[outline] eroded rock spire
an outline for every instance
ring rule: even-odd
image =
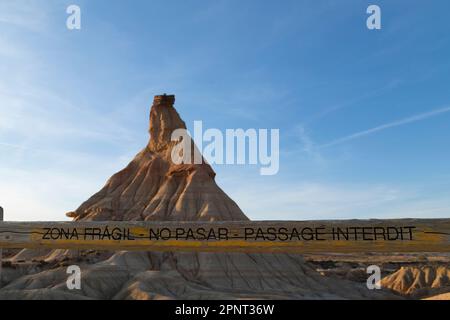
[[[171,95],[156,95],[150,113],[150,140],[147,146],[132,160],[128,166],[111,177],[103,188],[84,203],[76,211],[66,214],[76,220],[94,220],[98,221],[121,220],[175,220],[184,221],[249,220],[235,203],[225,194],[215,182],[215,173],[209,164],[173,164],[171,156],[172,148],[180,142],[171,140],[173,131],[177,129],[186,129],[186,125],[174,108],[175,96]]]
[[[168,95],[164,94],[155,96],[150,113],[150,128],[149,126],[150,139],[148,147],[152,151],[157,152],[173,144],[171,140],[171,136],[174,130],[179,129],[186,129],[185,122],[180,117],[174,106],[175,100],[175,95]]]

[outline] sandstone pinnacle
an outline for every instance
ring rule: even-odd
[[[173,164],[171,157],[172,148],[178,143],[171,140],[172,132],[177,129],[186,129],[186,125],[174,107],[175,95],[156,95],[150,113],[150,139],[147,146],[134,158],[126,168],[112,176],[103,188],[84,203],[75,211],[66,215],[77,220],[93,220],[97,221],[120,220],[183,220],[187,221],[248,220],[237,204],[224,193],[216,183],[214,179],[215,173],[209,164]]]

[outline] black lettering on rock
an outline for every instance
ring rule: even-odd
[[[198,239],[201,240],[205,240],[206,238],[206,230],[202,227],[197,229],[197,234],[199,235]]]
[[[408,226],[403,228],[408,229],[409,239],[406,240],[413,240],[413,231],[411,231],[417,227],[412,226]]]
[[[171,237],[171,230],[168,228],[162,228],[160,232],[159,233],[162,240],[169,240]],[[163,234],[164,232],[165,234],[165,235]]]
[[[123,236],[122,238],[130,241],[134,241],[135,239],[135,235],[134,237],[130,229],[128,228],[123,230]]]
[[[228,229],[226,228],[220,228],[218,229],[219,239],[222,240],[228,240]]]
[[[317,227],[319,228],[315,228],[315,237],[317,241],[323,241],[327,239],[324,238],[319,237],[322,236],[326,234],[325,232],[320,232],[327,230],[323,227]]]
[[[213,228],[211,228],[208,234],[207,240],[211,240],[211,239],[215,240],[217,239],[215,231]]]
[[[338,241],[339,240],[341,240],[341,234],[343,238],[348,241],[349,239],[349,232],[348,228],[345,228],[345,231],[339,227],[337,227],[335,232],[333,227],[333,240],[336,240],[336,236]]]
[[[106,237],[109,241],[111,238],[111,232],[110,234],[108,226],[106,226],[101,236],[101,240],[104,240]]]
[[[363,227],[362,230],[363,236],[363,240],[366,241],[371,241],[375,239],[373,237],[369,237],[373,235],[372,233],[373,229],[372,227]]]
[[[93,228],[92,234],[93,240],[97,239],[101,239],[102,229],[100,228]]]
[[[292,241],[293,238],[296,237],[298,241],[301,241],[301,238],[299,233],[297,229],[295,228],[294,227],[291,231],[289,240]]]
[[[263,232],[262,228],[258,228],[257,233],[255,239],[255,240],[259,240],[261,237],[263,241],[264,239],[265,241],[264,230]]]
[[[61,236],[59,230],[56,228],[52,228],[50,232],[51,239],[54,240],[59,240]]]
[[[111,238],[116,241],[123,239],[122,238],[121,229],[116,227],[111,231]]]
[[[301,236],[303,239],[304,240],[309,241],[314,240],[314,232],[312,228],[306,227],[307,228],[303,228],[301,232]]]
[[[46,231],[45,232],[42,238],[44,240],[51,240],[50,235],[51,228],[42,228]]]
[[[195,238],[193,230],[190,227],[187,231],[186,236],[186,240],[193,239],[191,240],[195,240]]]
[[[176,228],[175,232],[176,234],[176,240],[179,240],[180,237],[184,236],[186,232],[185,231],[183,228]]]
[[[85,228],[84,231],[84,240],[87,240],[87,236],[91,236],[92,234],[92,228]]]
[[[353,230],[353,236],[354,236],[353,240],[356,241],[358,240],[358,230],[362,228],[359,227],[351,227],[348,229]]]
[[[403,235],[403,227],[399,227],[398,229],[400,237],[400,240],[404,240]]]
[[[252,236],[252,238],[255,232],[253,228],[245,228],[244,231],[245,240],[248,240],[250,236]]]
[[[79,240],[78,232],[76,228],[75,227],[72,231],[70,238],[70,240],[76,239],[74,240]]]
[[[268,241],[275,241],[277,238],[276,232],[276,228],[270,227],[268,229],[267,227],[267,232],[268,236],[266,237]]]
[[[278,238],[280,241],[284,241],[288,240],[288,236],[287,232],[288,232],[287,228],[283,227],[281,227],[280,229],[279,227],[278,234],[279,232]]]
[[[158,239],[159,241],[160,237],[159,227],[156,232],[151,228],[149,230],[149,239],[152,240],[154,239],[152,238],[156,238],[157,241]]]
[[[374,227],[374,239],[377,240],[378,240],[378,236],[382,236],[382,239],[385,240],[386,240],[385,228],[383,227]]]
[[[62,240],[64,237],[66,241],[67,240],[69,239],[69,232],[68,228],[67,230],[63,228],[61,228],[59,232],[60,234],[60,239]]]
[[[398,240],[399,234],[399,233],[396,227],[387,227],[387,238],[389,241],[393,241]],[[391,236],[391,230],[395,232],[395,236]]]

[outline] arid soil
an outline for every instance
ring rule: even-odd
[[[397,294],[410,299],[448,299],[448,293],[450,293],[450,254],[431,253],[409,254],[367,254],[363,255],[359,254],[355,255],[348,254],[342,255],[331,255],[321,254],[304,256],[305,261],[315,266],[316,270],[325,276],[349,280],[364,283],[367,281],[367,267],[371,265],[375,265],[379,266],[382,273],[382,277],[381,284],[383,288],[389,289]]]

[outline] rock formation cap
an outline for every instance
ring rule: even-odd
[[[175,101],[175,95],[170,95],[165,94],[161,95],[158,95],[154,96],[153,106],[161,105],[169,107],[171,107],[174,105]]]
[[[149,130],[151,138],[150,137],[149,148],[153,151],[160,151],[172,144],[171,136],[174,131],[178,129],[186,129],[186,126],[184,122],[180,117],[178,113],[173,106],[175,99],[175,95],[170,95],[165,94],[161,95],[155,95],[150,114],[150,126]]]

